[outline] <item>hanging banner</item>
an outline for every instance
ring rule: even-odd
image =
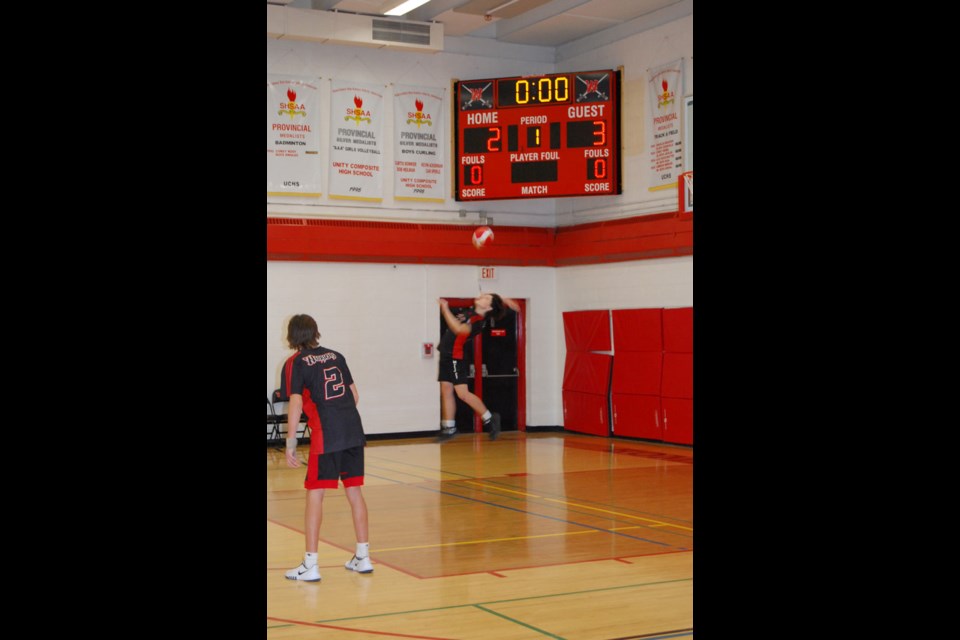
[[[332,79],[331,100],[330,160],[329,197],[335,198],[378,202],[382,201],[383,181],[381,140],[385,113],[383,95],[385,87]]]
[[[395,130],[394,139],[394,200],[433,202],[444,203],[445,167],[444,162],[445,130],[443,100],[444,90],[406,86],[394,86],[394,97]]]
[[[319,197],[322,191],[321,186],[319,107],[319,89],[317,80],[267,74],[267,196]]]
[[[648,132],[651,176],[649,190],[652,191],[676,187],[679,174],[683,171],[683,163],[681,125],[682,85],[682,58],[673,62],[654,68],[648,69],[648,82],[647,91],[649,98]]]

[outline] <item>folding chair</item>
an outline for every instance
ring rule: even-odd
[[[278,413],[277,405],[287,403],[289,398],[282,395],[280,389],[275,389],[272,394],[271,399],[271,407],[279,422],[278,433],[278,437],[283,437],[280,439],[285,439],[282,427],[287,424],[288,416],[286,412],[282,413]],[[308,419],[305,412],[301,412],[300,421],[304,426],[302,437],[298,437],[298,442],[302,444],[309,440],[310,434],[310,429],[307,423]]]
[[[276,412],[273,403],[269,397],[266,399],[267,405],[266,421],[267,426],[271,428],[268,438],[268,442],[278,442],[282,439],[280,429],[281,425],[285,423],[286,418],[284,417],[282,422]]]

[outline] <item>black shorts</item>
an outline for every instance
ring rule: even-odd
[[[361,445],[344,450],[320,454],[311,454],[308,461],[307,474],[304,483],[305,489],[338,488],[338,481],[342,481],[344,487],[359,486],[364,485],[364,446]]]
[[[440,354],[439,366],[438,381],[442,382],[446,381],[455,385],[468,384],[469,364],[466,359],[454,359],[452,356]]]

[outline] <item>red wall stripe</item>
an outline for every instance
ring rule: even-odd
[[[669,214],[633,218],[557,228],[494,226],[495,242],[478,251],[469,241],[476,224],[462,225],[427,224],[293,218],[287,217],[267,218],[267,260],[399,263],[529,266],[569,266],[688,255],[693,253],[693,217]]]

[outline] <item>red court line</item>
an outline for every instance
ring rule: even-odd
[[[616,557],[598,557],[581,560],[551,563],[547,563],[532,565],[524,565],[499,568],[494,571],[502,572],[572,565],[591,562],[614,561],[626,562],[620,558]],[[413,576],[426,580],[484,574],[492,574],[497,575],[491,570],[479,570],[459,573],[447,573],[440,575],[427,577]],[[628,557],[641,558],[645,558],[654,556],[685,553],[693,553],[692,549],[666,551],[647,554],[640,554]]]
[[[422,579],[427,579],[426,577],[413,573],[398,566],[377,559],[374,564],[381,564],[413,578]],[[352,548],[344,547],[322,537],[318,537],[319,541],[349,553],[353,552]],[[290,526],[272,519],[268,518],[267,521],[297,533],[303,536],[303,531]]]
[[[311,623],[302,621],[278,618],[267,616],[267,620],[287,623],[299,625],[348,631],[352,632],[374,634],[394,637],[411,638],[419,640],[455,640],[455,639],[426,636],[404,634],[361,629],[357,629],[318,623]]]

